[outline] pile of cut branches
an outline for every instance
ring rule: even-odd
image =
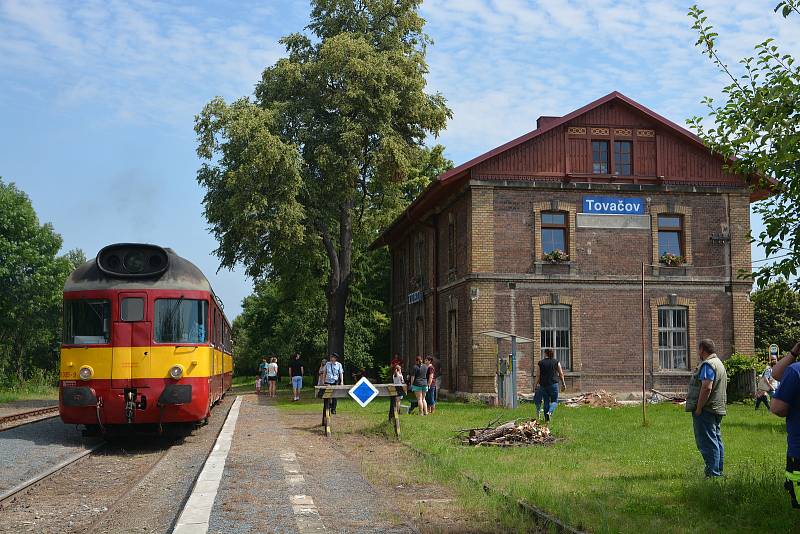
[[[520,446],[550,444],[557,439],[552,436],[548,427],[541,424],[535,420],[525,420],[519,423],[516,419],[494,427],[490,424],[483,428],[463,429],[459,431],[462,437],[461,444],[476,446]],[[463,435],[468,433],[468,437]]]
[[[599,391],[586,393],[565,400],[563,405],[570,407],[584,406],[601,407],[606,407],[608,408],[621,406],[614,396],[603,390],[597,390]]]

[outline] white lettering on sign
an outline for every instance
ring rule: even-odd
[[[644,214],[644,203],[642,199],[638,198],[623,198],[592,196],[586,196],[584,199],[584,213],[611,214]]]

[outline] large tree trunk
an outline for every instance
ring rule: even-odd
[[[331,294],[327,294],[327,344],[328,354],[334,353],[338,354],[340,359],[344,354],[345,316],[347,299],[349,294],[347,281],[338,285],[337,289]]]
[[[353,206],[352,200],[347,200],[340,207],[339,234],[339,246],[337,250],[326,226],[322,227],[322,238],[331,266],[328,284],[326,289],[327,305],[327,344],[328,354],[334,353],[338,354],[340,360],[344,360],[345,322],[346,307],[349,294],[349,286],[351,275],[352,251],[352,231],[351,210]]]

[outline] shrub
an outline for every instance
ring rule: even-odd
[[[386,384],[392,382],[392,371],[390,365],[388,365],[378,367],[378,372],[380,383]]]
[[[752,370],[757,374],[761,374],[764,371],[766,364],[755,357],[745,355],[741,353],[735,352],[728,359],[723,362],[727,373],[730,378],[742,372]]]

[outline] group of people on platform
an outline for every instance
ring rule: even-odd
[[[416,356],[414,365],[408,374],[404,375],[402,367],[402,361],[396,353],[390,363],[392,371],[392,383],[399,385],[407,385],[415,397],[415,402],[412,402],[409,414],[415,407],[419,407],[419,414],[423,416],[434,413],[436,408],[441,382],[440,373],[440,368],[437,361],[431,356]]]
[[[258,372],[255,383],[256,390],[256,394],[260,396],[262,387],[267,385],[268,389],[267,395],[271,398],[276,397],[276,389],[279,376],[279,367],[275,355],[268,358],[264,357],[259,365]],[[294,353],[290,359],[288,370],[291,381],[293,392],[293,401],[299,401],[305,372],[304,366],[300,360],[300,353]]]
[[[726,414],[727,373],[724,365],[717,355],[714,341],[704,338],[698,345],[699,362],[690,379],[685,408],[692,416],[695,443],[705,463],[705,475],[710,478],[724,476],[724,448],[721,432],[722,419]],[[789,491],[793,508],[800,508],[797,496],[800,495],[800,361],[800,342],[781,359],[771,355],[769,366],[758,380],[755,409],[764,404],[773,414],[786,418],[787,438],[786,479],[785,488]],[[414,365],[407,374],[403,372],[403,362],[396,353],[390,363],[393,384],[407,386],[414,395],[419,412],[423,416],[434,413],[441,382],[440,369],[432,356],[416,356]],[[538,373],[534,399],[537,417],[549,422],[557,406],[560,384],[566,388],[564,372],[552,349],[545,349],[544,356],[538,363]],[[338,354],[334,353],[321,361],[317,374],[317,385],[344,385],[344,370]],[[257,394],[261,393],[262,384],[268,384],[268,395],[274,398],[279,373],[276,357],[262,359],[256,384]],[[299,353],[292,356],[288,369],[292,383],[294,401],[299,401],[305,372]],[[363,368],[352,376],[356,381],[367,374]],[[336,414],[336,398],[331,401],[331,413]]]
[[[406,386],[415,396],[415,402],[412,402],[411,411],[418,406],[420,415],[427,415],[435,411],[441,380],[439,376],[439,369],[432,356],[423,357],[417,356],[413,367],[408,374],[403,374],[402,361],[396,353],[390,364],[393,383]],[[263,358],[259,366],[255,384],[257,396],[261,394],[264,387],[268,388],[267,395],[271,398],[276,397],[276,385],[279,378],[279,369],[276,357]],[[326,359],[322,359],[317,372],[317,385],[344,385],[344,370],[337,353],[333,353]],[[300,353],[294,353],[291,358],[288,369],[293,391],[293,401],[299,401],[306,369],[300,360]],[[353,374],[353,378],[356,382],[368,374],[363,366],[359,371]],[[337,401],[334,397],[331,401],[331,413],[336,414]]]

